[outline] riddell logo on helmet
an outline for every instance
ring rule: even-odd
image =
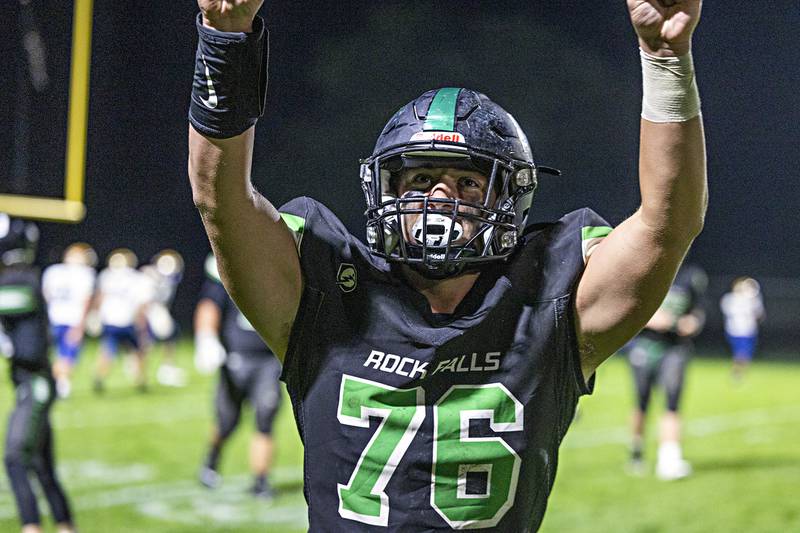
[[[428,140],[451,142],[464,143],[465,141],[463,135],[457,132],[424,131],[416,133],[411,137],[410,141],[430,141]]]

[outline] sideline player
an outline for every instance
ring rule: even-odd
[[[731,291],[722,296],[720,303],[721,310],[725,318],[724,327],[727,340],[731,349],[733,360],[732,378],[737,382],[741,380],[755,353],[758,338],[759,324],[765,319],[765,312],[761,295],[760,285],[755,279],[748,277],[739,277],[732,284]]]
[[[107,268],[99,273],[96,294],[93,305],[98,309],[98,314],[102,327],[100,350],[95,371],[94,390],[97,394],[105,390],[105,381],[110,371],[113,360],[122,345],[133,350],[133,368],[135,384],[140,391],[146,390],[145,360],[147,344],[146,305],[152,298],[152,286],[143,279],[143,275],[135,269],[139,260],[130,249],[120,248],[112,251],[107,257]]]
[[[693,350],[692,338],[699,334],[705,323],[705,313],[702,299],[708,283],[706,273],[698,267],[686,264],[680,269],[662,304],[639,335],[629,343],[628,355],[633,373],[637,402],[632,419],[632,443],[629,467],[633,474],[639,475],[644,472],[643,451],[646,415],[653,386],[658,382],[663,387],[667,403],[666,410],[661,419],[659,445],[656,466],[656,476],[663,480],[675,480],[691,475],[691,466],[683,457],[681,445],[681,421],[679,413],[679,405],[684,384],[686,369]]]
[[[558,450],[581,395],[592,391],[595,368],[642,328],[662,301],[689,246],[702,228],[707,198],[704,134],[691,54],[691,36],[700,17],[700,0],[628,0],[629,14],[639,38],[644,83],[639,161],[640,209],[612,231],[588,208],[571,213],[556,222],[524,228],[538,173],[547,170],[534,162],[526,137],[512,116],[484,95],[471,90],[447,88],[427,92],[395,113],[359,173],[367,204],[367,245],[346,231],[341,222],[319,202],[301,197],[278,210],[252,186],[250,179],[255,121],[261,113],[266,85],[264,21],[255,17],[262,0],[200,1],[199,40],[189,118],[189,171],[193,194],[228,292],[280,360],[305,450],[304,479],[311,531],[422,531],[469,527],[506,531],[537,530],[557,471]]]
[[[272,425],[281,403],[281,392],[279,382],[280,364],[230,298],[221,283],[213,255],[209,255],[205,267],[207,275],[195,313],[195,359],[200,370],[207,372],[224,361],[220,369],[215,398],[215,412],[216,422],[212,434],[207,455],[199,475],[201,483],[211,489],[220,485],[219,464],[222,448],[237,426],[240,418],[243,403],[246,399],[254,409],[256,426],[250,445],[250,467],[254,480],[250,492],[255,496],[271,500],[274,494],[268,479],[274,452]]]
[[[55,396],[55,387],[49,360],[48,325],[46,306],[40,290],[40,272],[32,265],[39,231],[35,225],[0,213],[0,331],[4,331],[5,342],[0,342],[0,353],[10,359],[10,372],[15,391],[15,405],[9,417],[4,454],[5,468],[15,497],[23,533],[38,533],[42,531],[39,510],[29,474],[35,475],[47,500],[59,533],[73,533],[72,517],[69,505],[56,473],[52,430],[49,415]]]
[[[42,291],[47,304],[53,338],[57,348],[57,358],[53,366],[58,394],[61,398],[69,397],[71,390],[71,375],[81,349],[85,330],[86,318],[91,305],[96,275],[94,268],[97,262],[97,254],[87,243],[73,243],[65,250],[62,263],[52,265],[45,269],[42,278]]]
[[[185,371],[176,365],[176,345],[180,333],[178,324],[172,315],[171,309],[178,286],[182,279],[184,267],[183,259],[177,251],[170,249],[164,249],[156,254],[148,265],[144,265],[140,270],[151,285],[152,300],[147,303],[146,316],[148,331],[153,343],[150,354],[155,346],[160,346],[163,352],[162,359],[156,374],[156,378],[161,385],[176,387],[185,386],[186,380]]]

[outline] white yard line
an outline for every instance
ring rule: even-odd
[[[737,429],[748,429],[754,426],[773,425],[796,422],[800,422],[800,405],[795,406],[789,406],[772,409],[757,409],[729,415],[718,415],[695,420],[688,420],[686,434],[698,437],[715,434]]]
[[[684,431],[687,436],[700,438],[729,431],[752,428],[754,426],[761,426],[800,422],[800,405],[771,408],[756,409],[700,418],[689,419],[684,422]],[[593,429],[582,429],[579,421],[568,434],[564,441],[563,448],[587,448],[615,444],[628,444],[630,440],[630,430],[625,426],[609,428]]]
[[[226,476],[221,487],[212,491],[200,486],[196,480],[189,479],[163,483],[156,483],[111,489],[107,487],[87,493],[79,490],[70,495],[73,508],[79,516],[82,510],[102,509],[119,506],[136,506],[144,514],[168,520],[191,524],[201,524],[207,521],[224,523],[237,522],[252,522],[295,525],[302,529],[306,523],[306,506],[295,502],[285,505],[280,504],[280,498],[271,504],[258,505],[258,501],[249,497],[246,492],[251,480],[247,474]],[[295,467],[280,467],[273,470],[271,478],[276,486],[288,483],[296,483],[302,481],[302,469]],[[0,520],[16,518],[16,509],[11,501],[4,498],[0,508]],[[45,515],[49,511],[45,502],[39,508]]]

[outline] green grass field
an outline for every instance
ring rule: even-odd
[[[559,471],[542,532],[800,532],[800,385],[800,364],[757,362],[741,386],[732,386],[727,360],[698,358],[691,364],[683,408],[686,422],[684,452],[695,468],[695,475],[679,482],[661,483],[651,474],[634,478],[623,473],[627,454],[627,423],[633,395],[625,362],[613,359],[599,371],[597,392],[582,401],[579,415],[563,444]],[[278,446],[273,482],[280,494],[271,505],[248,497],[247,448],[252,419],[247,415],[226,449],[222,465],[224,484],[215,492],[200,487],[195,479],[211,420],[213,377],[199,376],[191,370],[189,344],[182,345],[180,361],[190,371],[191,383],[181,390],[154,385],[146,395],[135,392],[120,363],[115,368],[104,397],[94,396],[90,388],[95,346],[90,344],[78,369],[73,396],[54,407],[59,470],[82,533],[270,531],[285,533],[305,531],[307,525],[302,490],[302,448],[286,401],[274,429]],[[18,530],[13,498],[4,476],[0,477],[0,531]],[[647,459],[651,468],[655,453],[656,418],[663,402],[655,397]],[[0,409],[5,417],[12,404],[11,387],[6,381],[0,388]],[[154,371],[158,355],[149,364]]]

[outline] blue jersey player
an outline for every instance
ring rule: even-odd
[[[462,87],[430,90],[401,108],[384,127],[370,156],[363,160],[359,177],[367,204],[366,242],[348,233],[337,217],[316,200],[299,197],[278,210],[249,183],[255,122],[262,113],[266,82],[265,22],[255,15],[263,1],[200,1],[199,38],[189,116],[189,172],[195,200],[217,259],[222,280],[237,305],[283,363],[283,373],[305,448],[304,485],[311,531],[431,531],[470,528],[509,532],[538,530],[558,465],[558,447],[571,421],[579,397],[592,391],[594,370],[645,324],[662,300],[690,244],[702,228],[707,196],[703,129],[691,55],[691,35],[699,19],[700,1],[629,0],[628,7],[639,41],[643,78],[640,165],[641,209],[613,230],[590,209],[577,210],[550,224],[526,225],[539,172],[554,172],[536,163],[524,133],[512,116],[485,95]]]

